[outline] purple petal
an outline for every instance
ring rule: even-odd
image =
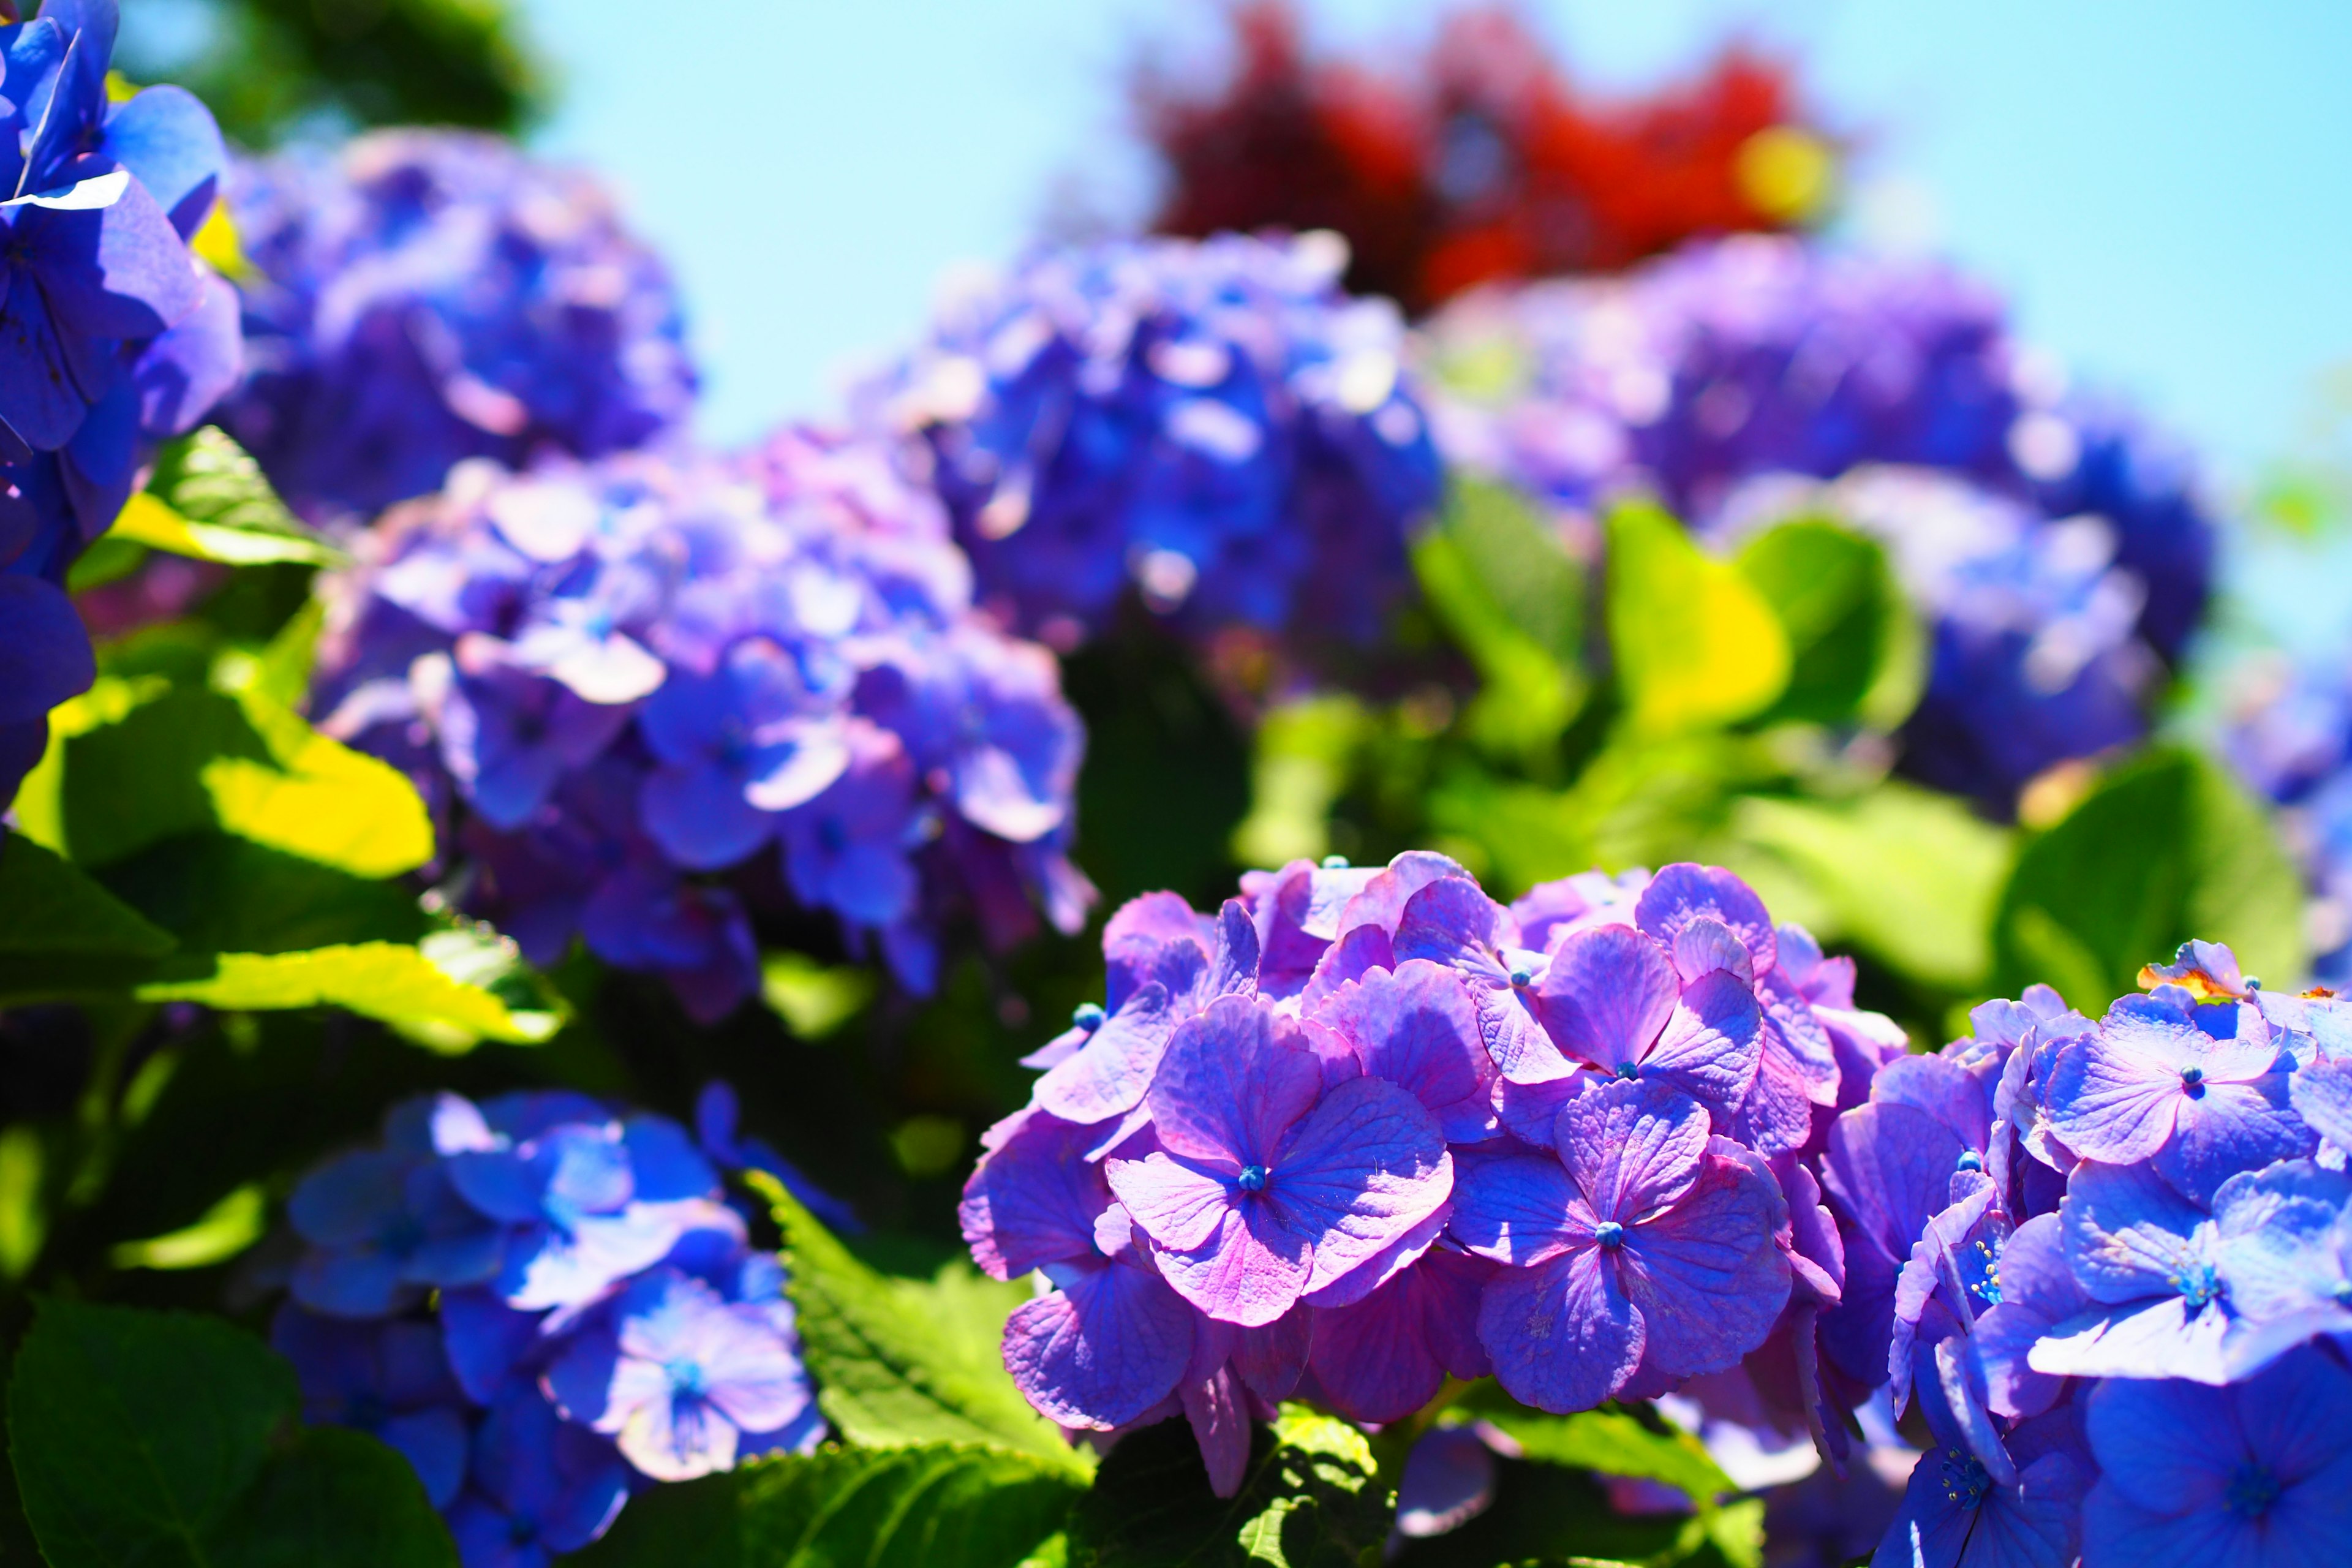
[[[1108,1185],[1135,1225],[1162,1247],[1189,1250],[1207,1245],[1243,1196],[1232,1177],[1203,1171],[1162,1151],[1153,1151],[1140,1160],[1112,1158],[1102,1163]]]
[[[2352,1150],[2352,1058],[2312,1062],[2294,1074],[2290,1087],[2291,1103],[2314,1131],[2340,1150]]]
[[[1493,1453],[1469,1426],[1438,1426],[1426,1431],[1413,1447],[1399,1483],[1396,1526],[1402,1535],[1417,1539],[1444,1534],[1481,1513],[1492,1503],[1496,1477]]]
[[[1610,1072],[1639,1064],[1674,1014],[1681,990],[1671,957],[1657,942],[1631,927],[1609,926],[1571,932],[1558,944],[1538,993],[1538,1011],[1551,1038],[1568,1054]]]
[[[656,769],[646,777],[639,795],[640,817],[646,831],[674,862],[688,869],[716,869],[733,865],[753,854],[775,835],[777,817],[751,805],[745,797],[743,782],[730,772],[715,767],[688,765]]]
[[[1686,987],[1653,1047],[1639,1059],[1642,1076],[1664,1078],[1720,1115],[1728,1116],[1748,1092],[1757,1072],[1762,1047],[1761,1013],[1752,990],[1728,973],[1717,970]]]
[[[1250,1414],[1238,1380],[1229,1370],[1221,1369],[1203,1382],[1186,1382],[1179,1391],[1184,1413],[1198,1442],[1213,1494],[1221,1498],[1236,1495],[1245,1476],[1251,1439]]]
[[[1087,1257],[1093,1252],[1093,1222],[1112,1201],[1103,1168],[1082,1158],[1086,1131],[1042,1112],[1025,1112],[1021,1127],[983,1158],[965,1185],[958,1216],[976,1262],[992,1278],[1010,1280],[1049,1262]]]
[[[1555,1124],[1555,1141],[1563,1164],[1599,1219],[1629,1223],[1681,1200],[1698,1178],[1709,1138],[1707,1111],[1674,1088],[1656,1082],[1612,1079],[1598,1082],[1563,1104]]]
[[[1771,1237],[1785,1217],[1780,1194],[1769,1175],[1738,1161],[1709,1157],[1696,1184],[1672,1210],[1629,1228],[1621,1255],[1623,1287],[1645,1324],[1645,1355],[1658,1369],[1678,1376],[1723,1370],[1762,1343],[1788,1298],[1791,1283],[1789,1265]]]
[[[1353,1420],[1379,1423],[1397,1421],[1421,1408],[1436,1393],[1445,1375],[1428,1342],[1425,1322],[1426,1306],[1416,1270],[1406,1270],[1353,1305],[1316,1311],[1310,1362],[1318,1384],[1332,1406]]]
[[[2098,1032],[2061,1050],[2044,1090],[2043,1102],[2051,1127],[2068,1146],[2084,1158],[2125,1165],[2148,1158],[2172,1135],[2175,1115],[2186,1097],[2182,1071],[2202,1065],[2210,1041],[2192,1024],[2126,1016],[2103,1024]]]
[[[1086,1126],[1124,1114],[1140,1104],[1159,1070],[1179,1023],[1169,991],[1155,979],[1133,993],[1067,1058],[1053,1066],[1036,1084],[1034,1097],[1038,1107],[1068,1122]]]
[[[1417,959],[1391,972],[1376,972],[1344,986],[1312,1015],[1349,1040],[1366,1074],[1398,1084],[1421,1100],[1438,1119],[1448,1142],[1475,1142],[1492,1135],[1497,1125],[1490,1090],[1495,1070],[1479,1036],[1475,1013],[1462,982],[1454,971]],[[1348,944],[1345,939],[1331,951],[1341,952]]]
[[[1399,966],[1389,934],[1375,924],[1350,929],[1322,955],[1300,996],[1301,1012],[1311,1016],[1317,1013],[1323,1003],[1349,982],[1360,982],[1375,971],[1391,971]]]
[[[1283,1135],[1316,1102],[1323,1076],[1314,1056],[1297,1038],[1295,1026],[1250,998],[1227,995],[1175,1030],[1147,1100],[1160,1141],[1171,1152],[1238,1169],[1252,1163],[1269,1163]]]
[[[1479,1256],[1520,1268],[1541,1264],[1571,1247],[1590,1241],[1596,1218],[1556,1157],[1528,1155],[1465,1156],[1460,1161],[1454,1196],[1453,1234],[1466,1249]]]
[[[1161,1276],[1181,1295],[1212,1317],[1244,1327],[1271,1323],[1293,1307],[1308,1284],[1314,1250],[1311,1239],[1286,1226],[1270,1204],[1252,1203],[1223,1210],[1214,1232],[1200,1246],[1162,1250],[1159,1258]]]
[[[1273,1160],[1262,1199],[1291,1233],[1313,1238],[1314,1258],[1308,1290],[1335,1281],[1379,1254],[1444,1204],[1452,1190],[1453,1169],[1444,1133],[1429,1110],[1404,1090],[1381,1079],[1360,1079],[1339,1085],[1297,1126]]]
[[[1948,1201],[1950,1178],[1966,1146],[1947,1125],[1911,1106],[1869,1103],[1843,1114],[1832,1127],[1822,1171],[1823,1184],[1854,1223],[1890,1257],[1905,1257],[1931,1215]]]
[[[1590,1409],[1618,1392],[1641,1363],[1644,1346],[1644,1320],[1622,1292],[1600,1247],[1587,1246],[1531,1268],[1507,1268],[1488,1286],[1478,1317],[1479,1336],[1492,1357],[1498,1381],[1520,1403],[1559,1415]]]
[[[1003,1338],[1003,1361],[1016,1385],[1040,1412],[1061,1426],[1108,1430],[1131,1423],[1170,1394],[1189,1362],[1193,1345],[1193,1313],[1163,1282],[1143,1269],[1115,1264],[1087,1269],[1061,1290],[1024,1304],[1010,1316]]]
[[[2061,1215],[2066,1257],[2076,1279],[2092,1300],[2114,1304],[2179,1292],[2183,1268],[2202,1264],[2203,1244],[2199,1234],[2212,1227],[2201,1210],[2147,1167],[2085,1164],[2074,1173]]]
[[[99,338],[142,338],[154,336],[190,314],[202,302],[202,283],[185,245],[153,196],[134,181],[112,205],[97,210],[33,210],[23,213],[16,225],[16,240],[27,255],[27,268],[39,274],[43,294],[63,330]]]
[[[183,239],[192,238],[209,213],[226,155],[221,134],[209,111],[192,94],[173,86],[147,87],[110,110],[104,128],[105,153],[123,164],[166,211]]]
[[[1703,916],[1690,921],[1675,932],[1671,945],[1675,969],[1685,984],[1718,969],[1729,973],[1745,984],[1755,984],[1754,959],[1738,935],[1717,920]]]
[[[1715,920],[1728,927],[1751,953],[1754,973],[1767,973],[1777,963],[1777,933],[1762,901],[1743,880],[1728,870],[1681,862],[1663,868],[1651,879],[1635,904],[1635,924],[1659,941],[1671,943],[1685,926],[1700,917]]]
[[[416,1163],[408,1155],[366,1149],[340,1156],[315,1170],[299,1183],[289,1201],[288,1216],[299,1235],[316,1247],[349,1246],[373,1237],[404,1208],[408,1173]]]
[[[1335,922],[1341,938],[1360,929],[1375,928],[1384,936],[1392,936],[1399,925],[1406,901],[1424,886],[1447,878],[1469,880],[1469,873],[1458,863],[1436,851],[1403,851],[1371,879],[1349,900]]]

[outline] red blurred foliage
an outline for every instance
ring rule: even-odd
[[[1286,0],[1248,0],[1233,10],[1239,63],[1230,79],[1206,91],[1186,89],[1147,68],[1134,85],[1142,126],[1170,170],[1170,192],[1152,226],[1158,232],[1192,236],[1270,226],[1337,229],[1352,244],[1351,288],[1391,295],[1415,314],[1485,280],[1619,268],[1700,235],[1790,226],[1758,206],[1741,186],[1738,153],[1759,131],[1804,126],[1788,68],[1735,46],[1698,79],[1642,101],[1603,103],[1572,84],[1523,21],[1505,9],[1476,9],[1450,18],[1431,52],[1401,79],[1307,57],[1297,16]]]

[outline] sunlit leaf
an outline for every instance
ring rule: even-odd
[[[1652,505],[1628,504],[1612,509],[1608,517],[1607,619],[1612,652],[1629,723],[1638,732],[1657,736],[1734,722],[1762,714],[1787,690],[1792,668],[1789,639],[1769,605],[1738,568],[1706,554],[1674,520]]]
[[[815,1040],[832,1036],[860,1014],[874,998],[879,985],[872,970],[854,965],[824,965],[801,953],[784,951],[766,954],[761,961],[761,998],[800,1039]]]
[[[1234,855],[1244,865],[1276,867],[1297,858],[1320,859],[1329,848],[1329,812],[1346,787],[1356,754],[1371,724],[1361,703],[1349,695],[1333,693],[1305,697],[1269,709],[1259,727],[1253,760],[1251,811],[1234,832]]]
[[[1342,1568],[1375,1557],[1387,1532],[1390,1510],[1362,1433],[1341,1420],[1287,1405],[1275,1424],[1255,1428],[1250,1460],[1237,1495],[1224,1500],[1213,1495],[1190,1425],[1179,1417],[1127,1436],[1104,1461],[1093,1489],[1078,1503],[1068,1535],[1070,1568],[1229,1568],[1278,1564],[1292,1568]]]
[[[1780,524],[1749,539],[1738,554],[1738,565],[1769,604],[1786,633],[1793,657],[1789,685],[1766,717],[1825,723],[1859,720],[1881,730],[1892,730],[1906,718],[1924,689],[1927,645],[1920,624],[1878,542],[1825,521],[1801,520]]]
[[[0,829],[0,954],[113,954],[152,958],[175,947],[175,939],[52,851],[23,836]]]

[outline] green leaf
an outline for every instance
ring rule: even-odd
[[[1770,605],[1738,567],[1707,555],[1670,516],[1650,504],[1626,504],[1608,514],[1607,618],[1611,647],[1628,722],[1639,734],[1664,735],[1727,724],[1761,715],[1789,689],[1791,668],[1790,643]]]
[[[52,1300],[41,1302],[16,1360],[7,1394],[10,1451],[24,1509],[51,1568],[111,1568],[118,1564],[205,1564],[213,1562],[210,1541],[262,1471],[271,1434],[295,1421],[300,1399],[292,1370],[258,1341],[217,1320],[176,1313],[160,1314]]]
[[[1996,990],[2011,995],[2036,980],[2055,984],[2074,1005],[2095,1014],[2112,997],[2134,991],[2142,964],[2168,961],[2179,942],[2193,937],[2230,944],[2246,971],[2282,984],[2301,980],[2306,962],[2303,933],[2304,889],[2294,864],[2263,811],[2217,763],[2194,752],[2158,746],[2110,776],[2053,828],[2026,843],[2001,896],[1995,930]]]
[[[761,959],[761,998],[801,1040],[818,1040],[832,1035],[854,1019],[869,1005],[879,987],[872,970],[854,965],[824,965],[802,953],[785,951],[770,953]]]
[[[1297,858],[1320,859],[1328,850],[1329,813],[1348,784],[1353,759],[1370,729],[1370,718],[1358,700],[1347,694],[1320,694],[1280,703],[1267,710],[1255,741],[1250,815],[1235,828],[1233,847],[1235,858],[1243,865],[1280,866]]]
[[[812,1456],[772,1458],[695,1482],[654,1489],[634,1500],[604,1540],[572,1560],[585,1568],[664,1568],[681,1563],[708,1568],[1019,1568],[1056,1538],[1083,1487],[1068,1471],[1001,1450],[960,1444],[930,1444],[896,1448],[826,1449]]]
[[[1925,687],[1927,646],[1921,626],[1878,542],[1826,521],[1801,520],[1780,524],[1749,539],[1738,556],[1738,567],[1762,594],[1783,626],[1793,656],[1788,688],[1766,715],[1768,719],[1836,723],[1857,718],[1880,730],[1892,730],[1906,717]]]
[[[260,1184],[248,1184],[232,1190],[190,1226],[166,1235],[116,1245],[108,1255],[116,1268],[168,1270],[208,1267],[236,1256],[260,1239],[268,1225],[268,1197]]]
[[[458,1558],[451,1537],[408,1461],[386,1445],[359,1431],[318,1426],[299,1432],[278,1452],[218,1532],[209,1559],[215,1568],[457,1568]]]
[[[128,543],[185,557],[235,566],[286,563],[336,565],[346,557],[322,540],[299,534],[230,527],[196,521],[183,516],[154,494],[142,491],[131,496],[101,542]]]
[[[560,1022],[553,1014],[516,1014],[488,992],[455,980],[421,948],[389,942],[367,942],[273,954],[231,952],[215,955],[214,973],[198,978],[152,980],[138,985],[133,994],[142,1001],[193,1001],[223,1010],[242,1011],[335,1006],[385,1022],[418,1043],[446,1051],[462,1051],[485,1039],[519,1044],[538,1044],[551,1037]]]
[[[1497,1458],[1494,1496],[1487,1509],[1450,1532],[1407,1542],[1391,1562],[1391,1568],[1496,1568],[1499,1564],[1572,1565],[1576,1568],[1667,1568],[1683,1564],[1723,1568],[1727,1561],[1709,1534],[1711,1521],[1698,1515],[1619,1513],[1598,1480],[1588,1471],[1529,1460]],[[1738,1511],[1760,1528],[1760,1510],[1743,1506]],[[1743,1568],[1755,1559],[1732,1557],[1730,1563]]]
[[[1227,1500],[1213,1495],[1189,1423],[1175,1418],[1125,1436],[1103,1462],[1092,1490],[1077,1504],[1069,1531],[1069,1568],[1216,1568],[1279,1565],[1283,1568],[1351,1568],[1381,1547],[1390,1524],[1391,1502],[1376,1483],[1374,1459],[1361,1434],[1345,1422],[1287,1405],[1274,1426],[1254,1427],[1251,1458],[1238,1494]]]
[[[1478,669],[1484,684],[1464,720],[1472,740],[1495,752],[1523,754],[1552,744],[1581,707],[1588,690],[1581,667],[1584,584],[1582,570],[1512,491],[1486,482],[1459,478],[1452,485],[1444,518],[1414,541],[1413,563],[1424,596],[1440,621]]]
[[[1732,831],[1739,840],[1761,848],[1801,875],[1832,914],[1829,927],[1815,933],[1826,942],[1847,936],[1874,958],[1924,984],[1952,992],[1981,992],[1990,972],[1992,917],[2015,855],[2014,832],[1984,822],[1954,798],[1897,784],[1885,784],[1853,800],[1836,803],[1769,797],[1746,797],[1735,808]]]
[[[1455,1409],[1475,1414],[1517,1441],[1526,1458],[1615,1476],[1655,1480],[1683,1492],[1696,1505],[1709,1508],[1737,1489],[1696,1438],[1683,1432],[1656,1430],[1623,1409],[1596,1409],[1563,1416],[1533,1411],[1516,1404],[1491,1384],[1483,1384],[1458,1403]]]
[[[0,829],[0,954],[90,954],[151,957],[172,951],[176,940],[52,851],[25,837]]]
[[[784,1258],[805,1359],[818,1384],[820,1406],[832,1425],[851,1443],[875,1447],[937,1442],[980,1443],[1024,1453],[1070,1475],[1086,1476],[1089,1462],[1066,1444],[1058,1428],[1033,1410],[1003,1370],[996,1350],[1005,1317],[1029,1294],[1023,1287],[984,1280],[958,1262],[931,1282],[886,1277],[856,1258],[780,1184],[754,1172],[749,1178],[771,1205],[784,1238]]]
[[[278,499],[253,458],[217,426],[206,426],[164,447],[147,489],[132,497],[109,535],[172,552],[236,565],[287,562],[332,565],[346,559],[341,552],[304,527]]]

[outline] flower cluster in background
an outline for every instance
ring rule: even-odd
[[[2263,660],[2244,669],[2222,737],[2222,750],[2246,784],[2281,807],[2277,820],[2302,863],[2313,896],[2307,920],[2315,977],[2320,984],[2341,989],[2352,984],[2352,673],[2340,659],[2333,662]]]
[[[488,456],[515,467],[551,452],[585,458],[638,447],[683,424],[697,388],[677,301],[665,264],[623,227],[608,195],[589,175],[537,163],[503,139],[465,132],[404,129],[359,136],[328,157],[293,153],[234,164],[226,195],[248,271],[243,281],[247,374],[223,417],[291,505],[316,521],[365,517],[394,502],[434,491],[460,459]]]
[[[1593,510],[1621,493],[1650,491],[1700,533],[1720,537],[1779,506],[1822,506],[1889,542],[1896,567],[1936,626],[1936,665],[1914,729],[1910,765],[1927,781],[2005,808],[2032,776],[2055,763],[2137,738],[2162,663],[2178,660],[2210,591],[2215,535],[2180,457],[2119,414],[2067,394],[2061,372],[2013,342],[1998,299],[1946,268],[1832,253],[1787,238],[1752,236],[1694,247],[1616,279],[1552,282],[1467,295],[1428,326],[1424,346],[1437,438],[1450,463],[1508,480],[1553,505],[1570,541],[1591,548]],[[1823,493],[1787,483],[1890,468],[1903,471]]]
[[[46,746],[47,710],[88,687],[95,672],[89,640],[64,590],[67,571],[86,546],[114,522],[155,442],[192,427],[238,374],[236,295],[192,254],[188,243],[213,211],[225,149],[209,112],[176,87],[152,87],[111,102],[107,81],[118,20],[112,0],[51,0],[35,19],[0,26],[0,802],[9,798]]]
[[[1729,872],[1693,865],[1543,885],[1506,909],[1444,856],[1413,851],[1381,869],[1302,862],[1244,878],[1242,896],[1205,917],[1171,894],[1147,894],[1106,926],[1107,996],[1028,1061],[1044,1068],[1028,1107],[990,1131],[961,1213],[976,1260],[998,1279],[1039,1270],[1054,1289],[1013,1312],[1003,1342],[1007,1367],[1034,1406],[1065,1426],[1110,1434],[1182,1412],[1223,1493],[1240,1482],[1250,1415],[1297,1391],[1360,1421],[1393,1422],[1422,1407],[1447,1376],[1495,1376],[1519,1401],[1557,1413],[1662,1394],[1759,1357],[1778,1368],[1843,1294],[1837,1235],[1808,1163],[1842,1105],[1855,1102],[1905,1037],[1886,1018],[1853,1008],[1851,962],[1825,959],[1800,929],[1774,926],[1756,894]]]
[[[1235,64],[1223,81],[1204,88],[1147,71],[1135,96],[1147,135],[1168,169],[1167,193],[1152,226],[1165,234],[1332,228],[1354,247],[1350,286],[1398,299],[1417,313],[1480,281],[1618,268],[1699,235],[1787,226],[1818,215],[1831,192],[1834,159],[1823,137],[1807,126],[1786,67],[1733,48],[1703,75],[1643,99],[1601,100],[1562,70],[1520,17],[1501,7],[1458,11],[1444,21],[1433,47],[1399,71],[1311,58],[1291,6],[1261,2],[1234,7]]]
[[[1820,1170],[1844,1246],[1845,1298],[1819,1321],[1823,1395],[1833,1403],[1885,1384],[1896,1411],[1916,1401],[1935,1443],[1918,1460],[1879,1560],[1952,1564],[1970,1538],[2002,1543],[1972,1562],[2118,1564],[2324,1561],[2352,1520],[2352,1379],[2328,1346],[2352,1331],[2352,1184],[2343,1167],[2352,1131],[2352,1014],[2330,994],[2267,992],[2222,948],[2193,942],[2094,1024],[2044,985],[1973,1011],[1973,1034],[1934,1054],[1893,1061],[1831,1131]]]
[[[1092,890],[1066,859],[1082,734],[1045,649],[1007,637],[971,610],[969,573],[929,499],[899,484],[877,449],[790,431],[745,461],[632,455],[510,475],[488,464],[461,466],[444,494],[394,512],[366,542],[372,562],[341,586],[314,701],[325,730],[405,767],[448,823],[459,901],[511,932],[534,963],[554,963],[576,937],[610,963],[664,974],[697,1019],[722,1017],[757,987],[757,952],[744,897],[718,876],[767,858],[801,907],[835,915],[853,952],[878,950],[905,985],[926,992],[935,981],[944,923],[969,915],[992,942],[1011,943],[1035,928],[1034,903],[1065,931],[1080,923]]]
[[[467,1568],[525,1568],[601,1537],[635,1490],[723,1470],[762,1453],[810,1450],[822,1435],[775,1257],[750,1247],[745,1216],[727,1197],[719,1170],[739,1167],[731,1093],[714,1084],[701,1103],[701,1146],[675,1122],[653,1114],[625,1114],[566,1090],[508,1095],[478,1105],[450,1093],[403,1102],[386,1113],[382,1142],[325,1162],[295,1188],[288,1214],[304,1247],[270,1336],[300,1379],[307,1419],[367,1429],[406,1458],[448,1523]]]
[[[908,448],[947,504],[986,602],[1021,628],[1065,650],[1101,629],[1132,590],[1150,609],[1200,635],[1236,625],[1266,632],[1370,639],[1407,578],[1407,531],[1438,500],[1440,467],[1419,405],[1401,377],[1402,324],[1392,304],[1339,291],[1345,245],[1322,233],[1292,238],[1124,241],[1045,253],[945,304],[929,340],[860,393],[861,420],[884,434],[920,438]]]

